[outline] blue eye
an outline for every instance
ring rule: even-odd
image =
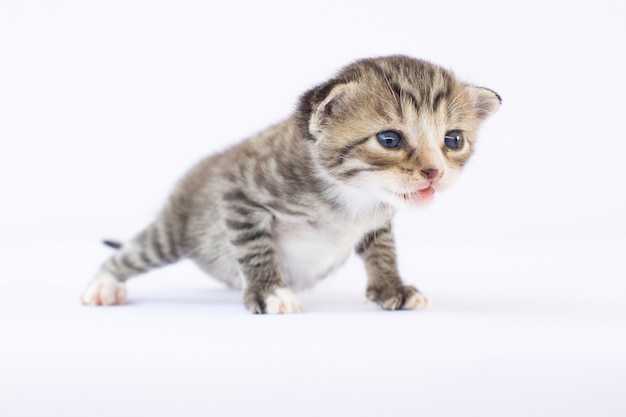
[[[385,131],[377,134],[377,138],[381,145],[387,148],[396,148],[401,144],[402,140],[400,134],[394,131]]]
[[[448,148],[453,149],[460,149],[463,145],[464,140],[461,132],[457,130],[453,130],[448,132],[445,134],[445,144]]]

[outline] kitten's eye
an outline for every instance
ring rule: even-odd
[[[400,134],[394,131],[385,131],[377,134],[377,138],[381,145],[387,148],[396,148],[401,144],[402,140]]]
[[[453,130],[448,132],[445,134],[445,145],[449,148],[454,149],[458,149],[462,147],[464,142],[463,137],[461,132],[457,130]]]

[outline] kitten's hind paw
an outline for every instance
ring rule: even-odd
[[[98,277],[88,284],[87,288],[81,293],[80,299],[83,304],[96,306],[100,305],[104,306],[120,304],[124,304],[126,300],[126,290],[125,285],[114,277],[109,275],[104,275]]]
[[[398,288],[387,288],[383,289],[377,288],[372,288],[368,289],[367,294],[368,299],[375,302],[386,310],[396,310],[400,309],[407,310],[415,310],[427,308],[429,304],[429,299],[412,286],[403,286]]]
[[[287,288],[282,287],[278,287],[264,294],[261,294],[257,292],[247,291],[244,297],[244,302],[248,310],[255,314],[281,314],[298,313],[302,311],[302,307],[292,291]]]

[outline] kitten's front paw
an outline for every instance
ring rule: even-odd
[[[125,285],[114,277],[109,275],[106,275],[98,277],[91,282],[82,293],[80,297],[82,304],[97,306],[100,305],[105,306],[119,304],[124,304],[126,300],[126,290]]]
[[[293,293],[288,288],[278,287],[269,292],[263,293],[256,291],[246,291],[244,298],[244,302],[248,310],[255,314],[280,314],[297,313],[302,311],[302,307]]]
[[[429,303],[428,299],[413,286],[401,286],[403,287],[369,288],[367,291],[367,297],[368,299],[377,303],[383,308],[387,310],[396,310],[400,309],[409,310],[413,310],[422,309],[428,307]]]

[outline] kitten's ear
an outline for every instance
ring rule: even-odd
[[[344,113],[349,107],[350,99],[356,87],[353,83],[349,83],[329,82],[315,88],[304,94],[301,98],[297,113],[300,128],[304,136],[310,139],[315,140],[313,132],[318,132],[330,123],[334,121],[338,121]]]
[[[338,118],[349,106],[350,98],[355,88],[354,83],[349,83],[345,84],[339,84],[335,85],[327,92],[325,97],[321,102],[317,103],[313,109],[311,120],[311,124],[324,125]]]
[[[492,90],[486,88],[480,87],[468,86],[467,88],[473,100],[476,113],[476,115],[480,120],[484,120],[496,111],[500,106],[502,101],[500,96]]]

